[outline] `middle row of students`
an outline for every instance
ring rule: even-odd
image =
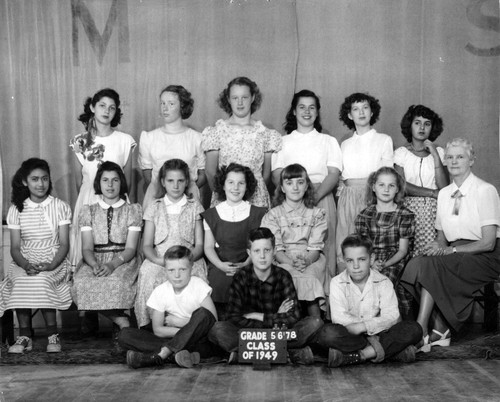
[[[310,316],[319,317],[330,283],[325,272],[326,258],[322,252],[327,231],[327,222],[324,209],[314,206],[312,185],[304,168],[297,164],[289,165],[282,170],[272,209],[266,213],[266,208],[253,206],[247,201],[255,191],[256,181],[249,168],[234,163],[220,169],[215,179],[215,188],[221,203],[205,212],[199,202],[189,194],[189,171],[186,163],[178,159],[168,161],[161,167],[159,180],[162,188],[155,202],[146,209],[143,218],[139,204],[126,204],[126,182],[121,168],[112,162],[104,162],[99,168],[95,181],[96,194],[101,194],[101,200],[96,204],[85,206],[80,214],[79,223],[83,241],[83,261],[74,274],[73,296],[79,310],[115,310],[112,319],[121,328],[129,326],[124,311],[134,306],[139,328],[151,323],[151,310],[146,306],[153,289],[168,280],[162,257],[170,247],[181,245],[193,251],[193,275],[209,283],[213,290],[212,297],[222,317],[228,300],[228,291],[234,275],[251,262],[247,250],[247,236],[251,230],[261,226],[270,228],[276,239],[276,263],[291,274],[300,301],[304,303]],[[371,175],[367,188],[371,205],[376,204],[381,213],[373,214],[370,205],[356,219],[357,232],[373,239],[376,268],[388,276],[399,289],[398,282],[408,255],[409,244],[414,232],[414,214],[399,203],[404,191],[404,183],[393,168],[382,168]],[[139,270],[136,295],[134,302],[135,254],[142,217],[144,221],[143,251],[145,259]],[[404,315],[410,310],[404,291],[398,290],[400,307]],[[378,225],[377,219],[382,219],[387,225]],[[209,261],[207,268],[204,257]]]

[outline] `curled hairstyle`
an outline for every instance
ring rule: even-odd
[[[186,162],[180,159],[170,159],[165,162],[159,170],[158,179],[159,186],[157,191],[156,198],[161,198],[165,196],[166,190],[162,183],[161,183],[166,176],[168,171],[178,171],[182,172],[185,178],[186,187],[184,192],[189,199],[193,195],[189,192],[190,180],[190,172],[189,167]]]
[[[124,200],[126,200],[126,196],[128,192],[128,188],[125,176],[123,171],[118,164],[110,161],[104,161],[99,167],[96,174],[93,185],[95,194],[102,195],[101,185],[100,181],[104,172],[115,172],[118,174],[120,181],[120,188],[119,197]]]
[[[226,195],[224,189],[224,185],[227,178],[228,174],[232,172],[237,173],[242,173],[245,177],[246,186],[246,190],[244,195],[243,200],[249,200],[253,195],[256,189],[257,185],[257,181],[253,173],[250,168],[236,163],[231,163],[227,166],[222,166],[218,170],[215,176],[214,187],[214,192],[218,195],[218,199],[222,201],[226,201]]]
[[[262,95],[256,83],[248,78],[246,77],[237,77],[230,81],[227,86],[219,95],[217,102],[221,109],[231,116],[233,112],[232,111],[231,106],[229,102],[230,90],[233,86],[237,85],[242,86],[247,86],[250,90],[251,95],[254,97],[251,107],[251,115],[255,112],[260,108],[262,101]]]
[[[314,199],[314,188],[305,168],[299,164],[292,164],[287,166],[281,171],[280,176],[280,184],[276,188],[275,193],[273,199],[272,206],[275,207],[282,204],[285,200],[286,196],[282,189],[283,184],[286,180],[298,178],[305,178],[307,185],[307,189],[305,193],[303,198],[304,204],[307,208],[312,208],[315,206]]]
[[[310,97],[315,99],[317,114],[316,120],[314,122],[314,127],[317,131],[321,133],[322,129],[321,121],[320,116],[320,112],[321,106],[319,97],[312,91],[306,89],[298,92],[294,94],[291,104],[290,108],[286,115],[286,120],[283,126],[284,130],[288,134],[297,129],[297,119],[295,114],[295,110],[301,97]]]
[[[247,239],[247,248],[250,249],[253,242],[257,240],[263,239],[267,239],[271,240],[272,245],[273,249],[275,246],[275,237],[271,230],[269,228],[265,227],[261,227],[253,229],[249,232]]]
[[[164,254],[164,259],[165,263],[168,261],[184,259],[187,259],[190,263],[191,267],[192,266],[194,259],[194,257],[192,251],[188,248],[184,246],[178,245],[170,247]]]
[[[396,179],[396,183],[398,187],[398,191],[394,199],[394,202],[399,205],[402,205],[404,197],[406,184],[405,180],[394,168],[390,167],[380,167],[377,171],[373,172],[369,175],[367,183],[366,192],[367,205],[373,205],[377,204],[377,199],[373,188],[378,179],[380,175],[393,175]]]
[[[443,130],[443,121],[439,115],[429,108],[423,105],[411,105],[403,117],[400,124],[402,134],[408,142],[412,143],[412,131],[411,127],[414,119],[418,117],[422,117],[431,121],[431,131],[429,136],[429,140],[432,141],[436,140],[439,137]]]
[[[160,92],[160,99],[164,92],[171,92],[177,94],[180,102],[180,114],[182,119],[187,119],[192,115],[194,108],[194,100],[192,97],[190,92],[181,85],[169,85]]]
[[[84,125],[86,130],[89,130],[89,122],[94,115],[94,114],[91,110],[90,106],[94,107],[103,97],[107,97],[113,99],[115,103],[116,108],[116,112],[114,117],[110,123],[111,127],[115,127],[120,124],[122,113],[120,107],[120,98],[118,93],[114,90],[110,88],[106,88],[101,90],[94,94],[92,98],[88,97],[85,101],[84,106],[84,112],[78,118]]]
[[[341,249],[343,254],[347,248],[363,247],[367,250],[370,255],[372,254],[373,246],[371,241],[369,237],[363,235],[357,234],[350,234],[342,241],[341,245]]]
[[[11,202],[15,205],[19,212],[23,211],[23,204],[26,199],[30,197],[30,192],[28,188],[24,183],[27,182],[27,179],[31,172],[37,169],[40,169],[48,173],[49,179],[49,185],[47,195],[50,195],[52,188],[52,183],[50,175],[50,169],[48,164],[45,160],[37,158],[31,158],[24,161],[14,175],[11,184],[12,185]]]
[[[378,120],[381,110],[381,106],[379,100],[370,95],[366,93],[355,93],[345,98],[343,103],[340,108],[339,114],[339,118],[349,129],[354,130],[355,126],[354,122],[348,116],[351,112],[352,104],[359,102],[367,102],[370,106],[372,114],[370,121],[370,125],[374,125]]]
[[[476,156],[475,150],[471,141],[467,139],[461,138],[454,138],[446,144],[445,155],[446,156],[450,147],[463,147],[466,152],[471,160],[475,160]]]

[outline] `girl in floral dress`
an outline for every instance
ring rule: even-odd
[[[194,254],[194,262],[191,274],[207,281],[207,273],[206,264],[203,258],[203,228],[200,213],[204,211],[202,205],[189,193],[190,181],[189,167],[185,162],[179,159],[172,159],[165,162],[159,173],[159,181],[161,189],[154,203],[147,208],[144,214],[145,225],[143,239],[143,251],[145,258],[139,271],[138,288],[135,304],[135,312],[139,328],[145,326],[151,322],[149,312],[146,303],[154,288],[167,280],[164,264],[164,253],[171,247],[175,245],[181,245],[189,248]]]
[[[85,204],[80,213],[79,225],[82,232],[83,263],[77,269],[74,276],[74,284],[72,288],[73,299],[80,310],[89,310],[98,311],[113,321],[120,329],[130,326],[129,318],[124,311],[133,308],[136,292],[136,282],[138,268],[136,254],[142,223],[142,207],[138,204],[130,204],[126,203],[127,185],[123,171],[116,163],[107,161],[99,167],[94,182],[95,193],[102,197],[97,203],[90,206]]]
[[[87,98],[84,105],[84,112],[80,115],[78,120],[82,122],[86,131],[74,137],[70,142],[70,146],[75,153],[74,164],[74,171],[75,181],[79,194],[75,206],[70,238],[71,242],[70,255],[70,261],[74,269],[82,258],[81,247],[81,233],[78,226],[78,218],[83,205],[93,205],[100,199],[95,193],[93,185],[98,166],[104,161],[111,161],[117,163],[124,171],[127,182],[132,184],[132,163],[131,154],[136,145],[135,140],[129,135],[118,131],[114,129],[120,122],[122,114],[120,108],[120,99],[118,93],[112,89],[107,88],[99,91],[91,98]]]
[[[260,91],[256,83],[245,77],[237,77],[231,81],[221,93],[218,100],[219,105],[230,117],[226,120],[219,119],[213,127],[207,127],[203,132],[202,147],[206,154],[206,173],[210,187],[214,192],[214,180],[217,169],[222,166],[226,166],[233,162],[249,167],[252,171],[257,181],[257,189],[249,202],[254,205],[269,208],[270,204],[270,198],[266,187],[269,182],[271,173],[271,154],[281,149],[281,136],[277,131],[266,128],[261,121],[253,120],[252,115],[260,106],[262,99]],[[212,199],[212,207],[218,203],[217,195],[213,192]]]
[[[66,258],[69,248],[69,226],[71,222],[71,209],[67,203],[50,195],[52,187],[49,167],[46,161],[36,158],[32,158],[23,162],[12,181],[12,205],[9,209],[7,217],[8,228],[10,232],[12,261],[7,271],[6,277],[0,285],[0,318],[7,309],[15,309],[19,324],[19,334],[15,344],[9,348],[8,353],[21,353],[32,350],[31,328],[31,309],[41,309],[46,325],[48,336],[47,352],[61,352],[56,320],[56,309],[65,310],[69,308],[72,302],[67,279],[69,266]]]

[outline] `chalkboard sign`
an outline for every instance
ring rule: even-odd
[[[263,363],[282,364],[287,363],[287,341],[296,339],[296,332],[292,330],[258,329],[241,329],[239,332],[239,345],[238,356],[239,363]]]

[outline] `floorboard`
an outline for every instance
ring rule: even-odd
[[[254,371],[250,365],[228,366],[224,364],[212,364],[189,370],[170,367],[132,370],[125,365],[95,365],[75,366],[69,365],[1,366],[0,389],[2,401],[161,401],[229,401],[233,402],[246,401],[415,401],[439,400],[443,402],[478,401],[500,401],[500,360],[440,360],[436,361],[418,361],[412,364],[389,363],[378,365],[373,364],[337,369],[330,369],[318,364],[311,367],[291,366],[274,366],[271,371]]]

